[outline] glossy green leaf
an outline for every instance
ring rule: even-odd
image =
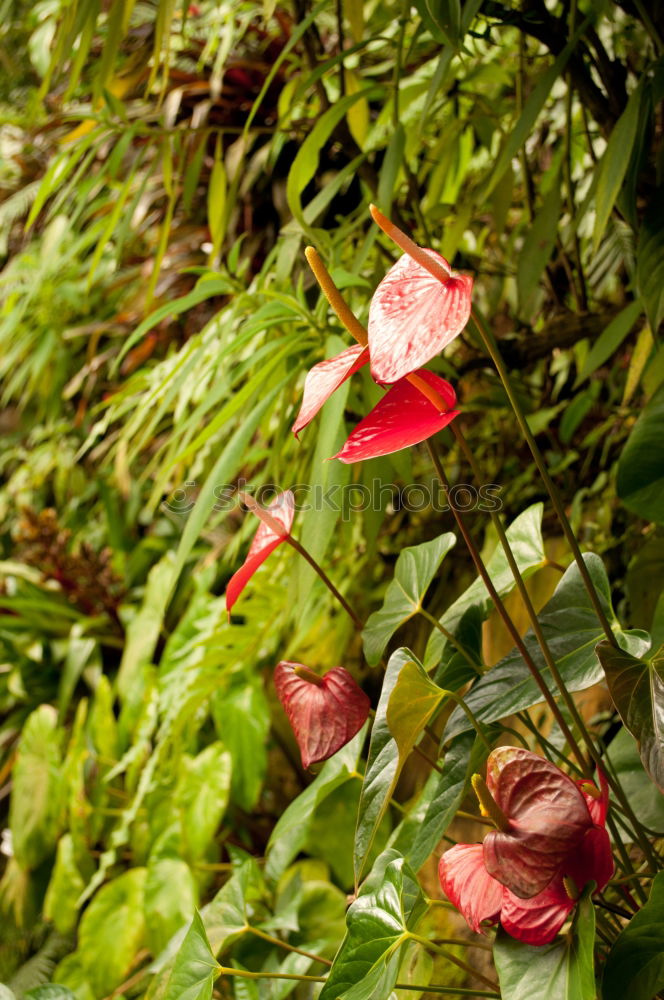
[[[414,875],[403,858],[396,858],[386,867],[380,887],[359,895],[347,912],[347,932],[318,1000],[337,1000],[340,996],[346,1000],[368,1000],[372,997],[387,997],[396,983],[404,945],[426,909],[426,902]]]
[[[595,915],[590,895],[586,890],[578,906],[571,932],[567,935],[557,937],[549,945],[537,946],[528,945],[514,939],[501,930],[497,934],[493,952],[503,1000],[595,1000],[596,990],[594,970]]]
[[[402,550],[397,559],[394,576],[387,588],[382,608],[370,616],[362,633],[365,656],[370,665],[375,666],[380,660],[387,644],[398,628],[421,610],[424,597],[445,556],[456,543],[456,536],[451,533],[445,533],[437,538]]]
[[[607,958],[602,979],[602,1000],[623,1000],[628,997],[632,1000],[651,1000],[664,986],[664,938],[662,934],[664,923],[664,872],[660,872],[653,881],[648,901],[639,912],[635,914],[614,943]]]
[[[408,649],[399,649],[392,654],[388,663],[372,729],[367,765],[362,788],[355,839],[354,864],[356,883],[362,877],[375,837],[404,764],[415,740],[438,706],[445,693],[432,684],[418,659]]]
[[[631,807],[643,826],[662,835],[664,831],[664,797],[645,771],[634,739],[627,729],[621,727],[616,737],[611,741],[606,753]]]
[[[445,834],[470,787],[470,782],[473,774],[479,772],[489,750],[480,738],[472,731],[459,734],[450,744],[442,763],[442,773],[435,775],[435,788],[426,812],[420,822],[412,845],[407,852],[407,859],[414,869],[418,870],[425,862]]]
[[[269,707],[261,684],[243,677],[241,681],[214,693],[211,705],[212,713],[219,736],[231,755],[231,799],[249,813],[256,805],[267,769],[267,741],[270,725]]]
[[[602,680],[603,674],[595,649],[603,634],[576,564],[572,563],[561,579],[553,596],[537,617],[557,666],[569,691],[583,690]],[[481,677],[463,699],[480,723],[490,723],[541,702],[544,697],[518,651],[514,650]],[[596,554],[588,553],[583,557],[608,620],[613,623],[615,618],[610,601],[610,586],[602,561]],[[550,690],[557,690],[533,632],[529,631],[524,638],[525,645]],[[617,640],[635,652],[642,652],[647,646],[646,633],[630,633],[617,631]],[[468,729],[470,724],[461,709],[456,709],[450,719],[446,731],[447,738]]]
[[[597,654],[602,664],[612,699],[626,727],[636,740],[644,767],[658,787],[664,794],[664,646],[650,657],[641,659],[604,641],[597,645]]]
[[[210,949],[204,924],[199,913],[196,912],[176,957],[170,976],[164,1000],[211,1000],[214,982],[218,975],[219,967]]]
[[[648,403],[636,423],[619,459],[616,486],[618,495],[628,509],[642,518],[664,524],[664,450],[661,444],[664,439],[664,385],[662,385]]]
[[[598,247],[605,230],[609,217],[619,194],[628,169],[637,135],[641,101],[644,94],[644,86],[640,83],[630,96],[626,108],[613,129],[598,168],[598,177],[595,204],[595,221],[593,235],[595,250]]]
[[[23,727],[13,770],[13,785],[10,803],[9,819],[14,855],[23,868],[34,868],[54,851],[63,821],[64,791],[61,768],[62,762],[60,744],[61,737],[57,727],[57,711],[49,705],[41,705],[28,718]]]
[[[102,886],[84,912],[79,928],[78,949],[77,953],[92,986],[99,996],[105,996],[126,978],[135,958],[145,941],[145,925],[143,908],[146,868],[135,867]]]
[[[543,506],[540,502],[530,507],[516,518],[508,528],[506,534],[521,574],[527,576],[544,563],[545,558],[541,530]],[[454,633],[459,623],[470,607],[477,605],[483,618],[488,617],[493,605],[483,582],[479,577],[451,606],[439,619],[446,629]],[[496,590],[501,597],[506,595],[516,584],[502,547],[498,545],[487,564],[487,570]],[[439,663],[447,639],[435,629],[428,640],[424,663],[427,669]]]

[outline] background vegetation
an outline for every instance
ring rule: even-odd
[[[0,977],[18,1000],[42,982],[64,983],[79,1000],[164,996],[177,943],[199,906],[213,950],[238,969],[307,973],[313,960],[278,943],[332,958],[343,935],[346,894],[353,888],[353,827],[361,783],[351,755],[327,770],[322,781],[305,773],[269,679],[279,658],[350,669],[376,703],[384,671],[367,666],[359,637],[307,566],[282,545],[251,583],[230,623],[223,609],[224,586],[243,556],[256,524],[237,507],[219,503],[219,489],[243,479],[250,487],[428,482],[433,474],[423,449],[351,467],[325,461],[380,392],[366,375],[345,384],[298,442],[290,434],[307,368],[348,344],[303,261],[303,246],[315,244],[360,319],[396,252],[367,216],[370,200],[416,238],[475,275],[475,303],[498,337],[530,421],[582,543],[603,557],[620,623],[664,637],[664,467],[664,354],[658,334],[664,314],[661,4],[645,0],[548,2],[347,0],[184,3],[82,0],[0,4],[0,291],[1,461],[0,484],[0,822],[2,826]],[[384,492],[374,509],[310,511],[296,518],[297,535],[326,567],[363,621],[380,607],[399,552],[454,527],[445,512],[394,510]],[[433,367],[452,380],[463,404],[463,426],[488,483],[498,484],[506,523],[545,497],[494,370],[470,328]],[[533,594],[541,607],[570,558],[546,507],[542,556],[531,562]],[[440,567],[426,600],[431,614],[441,614],[474,579],[470,559],[459,547]],[[407,768],[373,846],[377,854],[424,782],[416,758]],[[222,980],[219,993],[283,1000],[295,982]],[[510,646],[486,606],[483,660],[494,664]],[[423,655],[430,624],[415,616],[392,639]],[[475,510],[468,519],[487,556],[496,544],[485,512]],[[447,468],[457,481],[469,476],[452,437],[443,436]],[[466,975],[448,964],[444,982],[464,986]]]

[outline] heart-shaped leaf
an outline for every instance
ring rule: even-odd
[[[318,1000],[336,1000],[342,996],[347,1000],[368,1000],[372,997],[388,997],[397,980],[404,945],[427,908],[427,904],[415,877],[403,858],[395,858],[387,866],[378,886],[360,894],[347,912],[347,932]]]
[[[660,790],[664,793],[664,645],[649,659],[640,659],[621,649],[616,649],[606,641],[597,644],[596,650],[604,670],[612,699],[626,727],[636,739],[644,767]]]
[[[451,384],[432,372],[422,369],[417,372],[418,377],[434,389],[441,400],[441,408],[437,407],[415,386],[405,378],[396,383],[352,432],[341,451],[333,457],[345,463],[352,463],[391,454],[424,441],[448,425],[460,413],[456,408],[456,395]]]
[[[600,681],[603,674],[594,648],[603,634],[577,567],[574,562],[563,576],[553,596],[538,617],[543,633],[569,691],[583,690]],[[479,722],[490,723],[541,702],[542,693],[516,649],[484,674],[463,698]],[[615,616],[611,606],[609,582],[602,561],[596,554],[586,553],[583,558],[609,622],[615,623]],[[528,631],[524,641],[540,673],[552,691],[557,691],[534,634]],[[645,632],[616,632],[617,640],[637,653],[646,647]],[[456,708],[448,723],[445,734],[449,737],[470,728],[466,715]]]
[[[387,588],[381,609],[369,617],[362,634],[365,656],[369,665],[374,666],[379,662],[389,640],[398,628],[421,610],[424,597],[445,556],[456,543],[456,536],[450,532],[436,538],[401,550],[396,563],[394,577]]]
[[[590,892],[586,890],[579,904],[571,933],[557,938],[546,946],[528,945],[511,937],[502,930],[497,934],[493,952],[503,1000],[595,1000],[594,956],[595,918]],[[624,997],[631,994],[623,993],[614,995]]]
[[[416,737],[424,726],[444,695],[431,681],[416,657],[408,649],[399,649],[390,657],[372,730],[367,766],[362,787],[355,841],[354,859],[356,880],[361,878],[375,836],[405,761]],[[390,717],[397,732],[391,730]]]
[[[200,915],[196,912],[178,953],[168,983],[164,1000],[208,1000],[212,997],[213,985],[219,973],[219,967],[210,949],[204,925]]]
[[[629,923],[617,938],[607,958],[602,983],[602,1000],[623,1000],[628,997],[632,1000],[651,1000],[664,986],[664,938],[662,934],[664,923],[664,872],[660,872],[653,881],[649,899],[640,911],[634,915]]]
[[[616,485],[618,495],[627,508],[643,518],[664,524],[664,452],[661,443],[664,438],[664,385],[662,385],[649,401],[636,423],[620,456]]]
[[[313,763],[325,760],[332,756],[358,733],[368,718],[371,704],[367,696],[343,667],[335,667],[321,678],[302,664],[281,661],[275,669],[274,680],[278,697],[284,707],[301,752],[303,766],[307,768]]]
[[[593,823],[583,795],[573,780],[551,762],[538,755],[519,747],[498,747],[489,755],[487,763],[487,789],[508,821],[508,829],[491,831],[483,840],[484,862],[488,873],[521,898],[528,899],[544,890],[558,872],[564,860],[583,840]]]
[[[470,315],[473,280],[469,276],[453,274],[447,261],[439,254],[430,250],[424,250],[426,255],[440,264],[449,277],[444,281],[439,280],[406,253],[392,266],[378,286],[371,301],[368,328],[372,375],[378,383],[391,384],[419,368],[441,352],[465,328]]]

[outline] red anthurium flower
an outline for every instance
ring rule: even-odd
[[[289,490],[279,494],[264,512],[256,505],[255,512],[261,519],[261,523],[255,536],[243,565],[231,578],[226,589],[226,608],[229,613],[249,580],[273,551],[284,542],[290,533],[294,516],[294,497],[292,492]],[[267,515],[265,520],[261,517],[262,513]]]
[[[532,816],[541,793],[542,817],[548,816],[549,825],[560,827],[558,841],[568,840],[567,849],[546,886],[525,899],[491,875],[486,858],[495,859],[490,833],[483,844],[457,845],[442,855],[439,866],[441,885],[447,896],[462,913],[473,930],[479,933],[482,921],[498,922],[511,936],[530,944],[546,944],[554,938],[573,909],[580,893],[588,882],[594,881],[600,891],[612,876],[614,868],[609,838],[604,826],[608,804],[608,791],[604,778],[600,773],[601,793],[588,781],[575,783],[551,764],[552,770],[540,768],[541,758],[524,750],[517,751],[517,759],[522,770],[528,758],[532,758],[533,774],[539,773],[543,784],[540,790],[531,785],[529,793],[514,773],[508,773],[501,788],[502,771],[514,761],[512,754],[515,748],[500,748],[489,757],[493,788],[500,787],[502,802],[517,810],[518,818],[509,817],[508,823],[516,828],[527,820],[534,826],[539,825]],[[520,885],[531,879],[533,858],[527,856],[530,848],[526,847],[524,861],[524,875],[518,880]],[[575,818],[586,811],[584,823],[569,822],[564,810],[571,807]],[[576,794],[576,803],[568,793],[568,785],[560,783],[554,771],[566,778]],[[553,814],[551,806],[557,794],[561,795],[558,815]],[[516,852],[508,867],[510,875],[514,874],[517,858]],[[576,828],[576,834],[571,836],[571,828]],[[487,839],[491,845],[487,853]]]
[[[369,358],[368,347],[357,344],[348,348],[335,357],[318,363],[308,372],[305,381],[301,408],[292,429],[295,436],[312,420],[327,400],[338,387],[368,362]]]
[[[405,378],[398,381],[359,424],[351,434],[341,451],[335,457],[347,464],[392,453],[419,443],[442,429],[458,415],[459,411],[455,409],[456,395],[451,384],[434,373],[426,370],[420,370],[416,375],[436,391],[446,408],[442,410],[438,408],[415,386]]]
[[[409,373],[414,371],[440,353],[466,326],[471,310],[472,278],[452,271],[447,261],[433,250],[422,250],[428,257],[437,262],[448,276],[439,280],[408,254],[404,254],[392,267],[377,287],[370,305],[368,332],[372,376],[378,383],[393,383]]]
[[[365,723],[370,711],[370,700],[343,667],[335,667],[321,677],[302,664],[282,660],[275,669],[274,679],[277,694],[286,712],[301,752],[303,766],[307,768],[313,763],[326,760],[352,739]]]

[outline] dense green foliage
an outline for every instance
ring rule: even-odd
[[[664,50],[659,2],[548,2],[345,0],[154,2],[43,1],[0,5],[0,299],[0,719],[0,952],[0,997],[99,1000],[106,998],[276,1000],[312,989],[310,980],[217,977],[219,970],[321,977],[338,955],[322,997],[387,998],[397,982],[486,990],[496,974],[488,959],[478,963],[480,986],[467,971],[458,946],[422,945],[467,933],[445,907],[427,905],[439,892],[431,862],[487,753],[454,697],[481,673],[467,701],[494,743],[506,719],[539,752],[566,745],[478,579],[449,511],[397,491],[423,484],[432,498],[436,479],[424,446],[352,467],[327,461],[381,393],[365,371],[343,385],[297,442],[290,433],[307,369],[350,343],[305,265],[304,246],[314,244],[357,316],[365,323],[371,295],[397,253],[367,215],[372,201],[418,241],[475,275],[474,304],[498,339],[519,399],[576,530],[604,610],[622,648],[593,652],[604,636],[475,322],[431,366],[457,386],[464,431],[487,485],[497,485],[502,518],[568,690],[583,691],[605,678],[626,727],[649,747],[648,773],[662,786],[664,744],[661,730],[664,561],[664,229],[662,225]],[[306,774],[270,680],[280,659],[351,670],[378,707],[369,748],[363,732],[325,764]],[[227,621],[222,595],[257,526],[233,490],[300,487],[312,508],[297,514],[293,532],[328,572],[365,626],[361,637],[310,567],[284,544],[268,559]],[[571,936],[546,947],[556,977],[546,997],[593,996],[591,905],[584,897]],[[624,728],[607,758],[644,824],[657,835],[664,830],[662,802]],[[630,933],[650,959],[649,921],[661,905],[661,874],[636,926],[623,930],[608,965],[636,997],[661,988],[662,952],[654,948],[652,982],[627,981]],[[466,518],[499,595],[507,599],[522,633],[529,622],[511,597],[515,581],[481,503]],[[504,997],[537,999],[528,980],[530,951],[500,933],[495,958]],[[610,741],[621,726],[609,698],[599,693],[586,712],[593,734]],[[444,430],[438,447],[452,482],[475,482],[454,436]],[[549,678],[532,631],[524,642]],[[367,875],[348,912],[346,895]],[[628,823],[632,858],[641,850]],[[614,912],[614,937],[627,924]]]

